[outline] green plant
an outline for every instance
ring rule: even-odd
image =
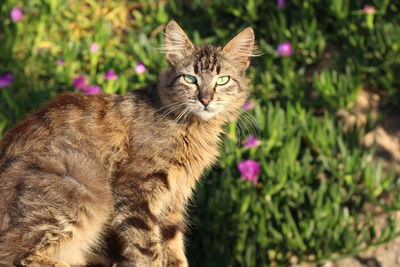
[[[254,28],[259,49],[249,70],[251,80],[253,109],[243,112],[237,122],[229,124],[221,148],[221,159],[215,167],[207,172],[195,195],[189,214],[191,225],[187,244],[191,266],[281,266],[300,261],[322,261],[356,253],[387,241],[398,235],[393,214],[400,209],[398,190],[399,178],[395,171],[384,171],[380,162],[374,160],[374,150],[365,148],[362,144],[363,138],[375,125],[344,131],[335,115],[336,109],[350,109],[364,86],[380,90],[390,96],[387,108],[394,107],[399,103],[400,43],[400,19],[399,6],[395,0],[368,1],[376,10],[369,15],[363,10],[365,2],[361,0],[348,1],[290,0],[283,9],[278,7],[276,1],[251,0],[175,1],[154,0],[124,1],[107,0],[101,1],[10,0],[0,2],[0,79],[7,74],[13,74],[12,84],[0,87],[0,137],[27,113],[62,91],[75,91],[74,80],[82,75],[88,84],[100,86],[104,92],[122,94],[155,81],[160,70],[166,63],[159,49],[163,41],[163,25],[171,18],[176,18],[196,44],[214,43],[221,45],[247,25]],[[262,166],[256,184],[241,178],[236,164],[251,158]],[[387,223],[380,229],[367,206],[381,209],[387,218]],[[10,12],[15,7],[23,8],[23,21],[12,21]],[[250,134],[256,135],[259,143],[251,148],[242,144]],[[290,44],[290,53],[280,54],[277,47],[284,43]],[[118,79],[105,79],[105,73],[112,69]],[[138,71],[135,66],[141,61],[145,67]],[[95,42],[98,49],[90,49]]]

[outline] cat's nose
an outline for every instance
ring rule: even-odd
[[[211,99],[207,97],[203,98],[200,98],[200,100],[205,107],[209,106],[208,105],[211,101]]]

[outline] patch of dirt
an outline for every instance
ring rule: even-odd
[[[353,125],[364,126],[369,115],[374,120],[379,119],[379,124],[370,132],[365,136],[364,143],[367,147],[371,147],[375,142],[376,146],[376,160],[381,159],[389,169],[394,163],[399,174],[400,172],[400,112],[388,114],[384,114],[380,108],[382,104],[386,102],[383,96],[381,96],[377,93],[364,90],[361,91],[353,108],[350,112],[345,110],[338,111],[338,116],[344,124],[345,128],[353,127]]]
[[[374,92],[366,90],[361,91],[353,108],[351,111],[339,110],[337,114],[343,124],[345,129],[349,129],[355,125],[363,127],[366,124],[368,116],[374,120],[378,119],[379,123],[373,130],[366,135],[363,141],[366,147],[370,147],[375,144],[376,152],[375,161],[379,160],[383,162],[385,169],[388,170],[394,165],[399,175],[400,173],[400,112],[388,114],[383,113],[381,107],[385,102],[385,97]],[[358,254],[357,256],[335,261],[329,261],[322,264],[308,263],[301,263],[299,267],[393,267],[400,266],[400,237],[389,242],[370,250]],[[377,215],[375,218],[378,226],[386,223],[385,215]]]

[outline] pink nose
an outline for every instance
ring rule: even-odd
[[[200,100],[206,107],[211,101],[211,99],[209,98],[201,98]]]

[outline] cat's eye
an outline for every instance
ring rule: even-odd
[[[191,75],[183,75],[184,80],[189,83],[191,84],[195,84],[197,81],[196,77],[195,77]]]
[[[217,77],[216,84],[219,85],[225,85],[230,79],[230,77],[228,76],[222,76],[218,78]]]

